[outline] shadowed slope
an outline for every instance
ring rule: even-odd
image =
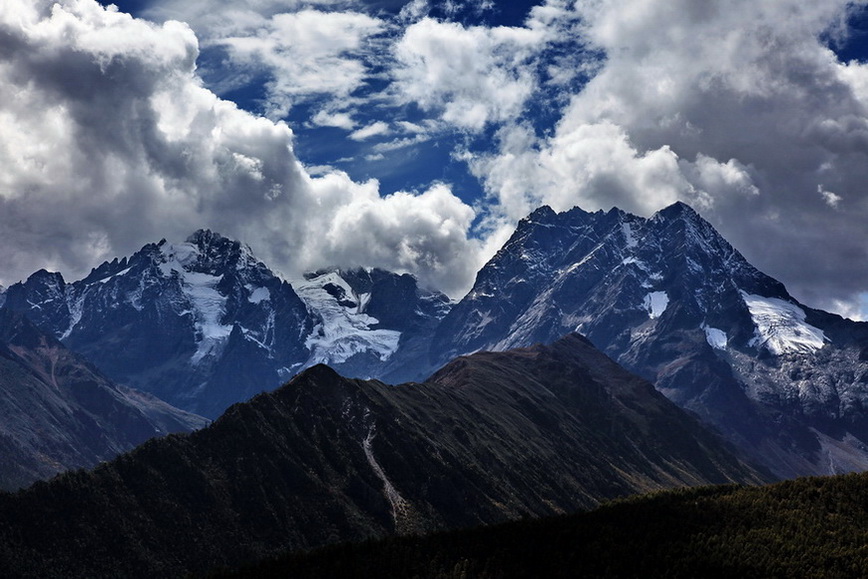
[[[39,330],[19,314],[0,308],[0,489],[15,489],[71,468],[90,467],[130,449],[152,437],[200,428],[209,422],[203,418],[184,412],[148,395],[113,384],[79,356],[65,348],[59,341]]]
[[[73,473],[13,496],[0,497],[0,567],[43,575],[62,570],[65,575],[178,575],[220,564],[232,565],[284,551],[399,532],[431,530],[567,512],[594,505],[604,499],[651,489],[714,482],[759,482],[762,477],[729,454],[714,438],[642,380],[631,376],[575,334],[552,345],[496,354],[482,353],[455,360],[423,384],[386,385],[380,382],[344,379],[325,366],[314,366],[280,389],[234,406],[210,427],[189,435],[153,441],[91,473]]]
[[[273,577],[314,578],[368,578],[374,568],[378,578],[406,578],[473,577],[477,579],[543,577],[547,578],[678,577],[732,578],[804,577],[837,579],[868,576],[868,557],[864,554],[868,543],[868,474],[854,474],[834,477],[801,479],[764,487],[739,488],[732,485],[681,490],[638,497],[604,506],[592,512],[418,537],[401,537],[374,543],[342,545],[307,553],[299,553],[247,568],[229,576],[265,579]]]

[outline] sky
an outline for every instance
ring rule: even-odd
[[[178,242],[203,227],[246,242],[263,261],[290,277],[326,266],[374,266],[415,274],[423,284],[458,298],[472,285],[476,272],[508,238],[518,220],[543,203],[560,212],[578,206],[590,211],[617,207],[646,217],[678,200],[691,204],[758,268],[778,279],[803,303],[857,319],[868,319],[868,14],[864,2],[784,0],[553,0],[511,2],[398,0],[119,0],[115,5],[89,0],[3,0],[0,17],[0,284],[9,285],[44,267],[76,280],[104,260],[129,254],[163,238]]]

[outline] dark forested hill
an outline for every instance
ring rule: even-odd
[[[308,554],[296,554],[244,569],[231,577],[357,578],[376,576],[382,578],[523,578],[527,577],[744,578],[852,578],[868,576],[868,474],[855,474],[824,478],[799,479],[765,487],[744,488],[732,485],[672,491],[617,502],[588,513],[419,537],[401,537],[378,542],[331,547]]]
[[[13,495],[0,495],[0,567],[10,574],[81,576],[176,576],[218,565],[234,565],[281,552],[403,532],[424,532],[576,511],[619,496],[677,486],[727,482],[761,482],[763,477],[729,453],[718,440],[644,381],[628,373],[575,334],[551,345],[498,353],[479,353],[453,361],[424,383],[393,386],[374,381],[348,380],[323,365],[305,371],[279,390],[232,407],[210,427],[191,434],[155,440],[91,472],[73,472]]]

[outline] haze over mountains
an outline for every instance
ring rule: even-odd
[[[348,375],[397,382],[422,379],[457,355],[551,342],[576,330],[621,364],[649,380],[670,399],[699,416],[757,462],[782,477],[861,470],[868,466],[868,326],[803,306],[793,299],[780,283],[755,269],[691,208],[679,202],[646,219],[617,210],[589,213],[578,208],[559,214],[544,206],[522,221],[513,236],[479,273],[473,289],[455,305],[443,295],[419,288],[411,276],[369,269],[325,269],[290,282],[280,279],[245,246],[209,231],[199,231],[182,244],[152,243],[130,257],[103,264],[82,280],[67,284],[59,274],[40,272],[4,291],[5,307],[20,311],[90,360],[114,380],[152,393],[184,409],[215,417],[232,403],[273,388],[303,368],[323,362]]]

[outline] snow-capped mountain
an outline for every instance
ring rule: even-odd
[[[24,282],[10,287],[6,293],[6,307],[25,313],[36,324],[52,333],[68,346],[87,357],[115,381],[152,393],[179,407],[214,418],[230,404],[277,385],[298,371],[309,357],[305,342],[316,321],[289,285],[277,277],[242,244],[206,230],[196,232],[183,243],[174,244],[164,241],[147,245],[131,257],[104,263],[82,280],[67,284],[59,273],[37,272]]]
[[[868,326],[798,304],[782,284],[755,269],[701,217],[680,202],[646,219],[617,210],[589,213],[577,208],[559,215],[545,206],[521,221],[511,239],[479,273],[471,292],[454,307],[443,294],[421,290],[413,277],[374,269],[326,269],[289,282],[278,278],[241,243],[201,230],[182,243],[151,243],[131,257],[104,263],[83,280],[67,284],[60,275],[41,271],[4,291],[0,299],[90,359],[113,380],[154,394],[181,408],[214,418],[231,404],[273,387],[315,363],[327,363],[345,375],[396,382],[420,380],[456,356],[482,350],[501,350],[554,341],[567,333],[580,332],[624,366],[650,380],[672,400],[697,414],[756,460],[781,476],[868,469]]]
[[[373,269],[319,271],[298,282],[297,291],[257,259],[245,245],[202,229],[182,243],[151,243],[130,257],[103,263],[80,281],[66,283],[61,274],[40,271],[1,294],[7,308],[25,313],[32,321],[93,362],[115,381],[149,392],[181,408],[213,418],[231,404],[277,387],[302,369],[323,361],[353,376],[401,378],[415,357],[426,355],[431,334],[451,304],[443,294],[419,290],[414,277]]]
[[[520,223],[513,237],[479,273],[473,289],[443,320],[432,343],[434,358],[442,361],[476,350],[502,350],[539,342],[548,343],[569,332],[580,331],[621,364],[651,380],[671,399],[700,416],[780,476],[868,469],[868,330],[868,326],[803,306],[788,294],[783,285],[755,269],[705,221],[688,206],[678,202],[647,219],[616,210],[588,213],[578,208],[559,214],[543,206]]]

